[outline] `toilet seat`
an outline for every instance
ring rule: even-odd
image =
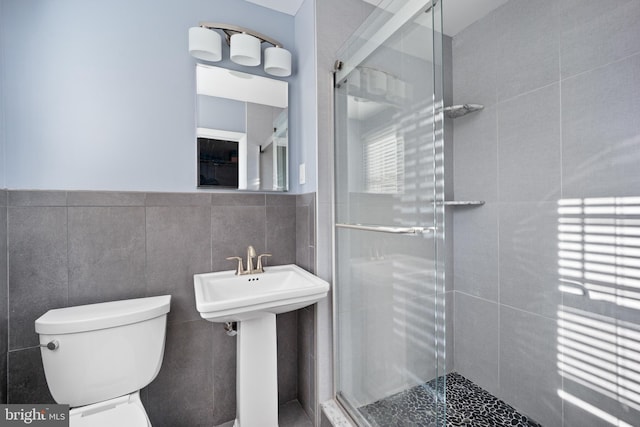
[[[145,410],[140,400],[139,391],[131,394],[85,406],[70,409],[70,427],[151,427]]]

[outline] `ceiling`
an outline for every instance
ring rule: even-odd
[[[290,15],[295,16],[300,7],[304,0],[247,0],[247,1],[270,9]]]
[[[508,1],[509,0],[443,0],[443,21],[444,33],[452,37],[474,22],[482,18],[490,12]],[[295,16],[301,5],[304,0],[246,0],[252,3],[277,11],[294,16]],[[377,6],[382,0],[361,0]],[[390,5],[397,4],[399,2],[387,1],[385,3]]]
[[[452,37],[473,23],[487,15],[494,10],[509,0],[443,0],[443,32],[447,35]]]

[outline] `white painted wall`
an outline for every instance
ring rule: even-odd
[[[2,65],[0,90],[4,101],[4,145],[6,149],[6,181],[0,180],[0,186],[15,189],[56,189],[79,190],[194,191],[196,187],[195,98],[195,61],[188,53],[188,28],[202,21],[220,21],[248,27],[281,41],[294,54],[294,61],[299,60],[296,50],[300,43],[294,43],[294,17],[239,0],[188,0],[180,2],[156,2],[149,0],[82,1],[0,0],[0,16]],[[264,75],[261,67],[250,68],[238,66],[226,59],[216,65]],[[298,72],[286,80],[295,87],[306,67],[299,68]],[[300,155],[316,156],[313,149],[302,149]],[[292,111],[300,108],[295,95],[291,103]],[[315,163],[315,156],[304,161]],[[229,57],[224,45],[224,59]],[[0,131],[0,153],[3,144]]]
[[[298,107],[290,110],[290,141],[295,141],[300,143],[290,143],[290,190],[295,193],[308,193],[317,191],[317,117],[318,107],[316,81],[316,42],[315,19],[315,0],[304,0],[295,18],[295,49],[298,53],[297,62],[297,68],[298,80],[290,87],[292,94],[292,102]],[[299,165],[305,162],[306,172],[306,184],[299,184]]]
[[[246,132],[247,105],[245,102],[203,95],[197,95],[197,127],[222,130],[237,132]]]
[[[5,158],[5,139],[4,100],[2,84],[0,84],[0,188],[6,188]],[[3,46],[4,32],[0,26],[0,46]],[[0,22],[2,22],[3,10],[2,2],[0,2]],[[4,60],[1,48],[0,51],[0,64],[4,64]],[[3,67],[0,66],[0,82],[2,81]]]

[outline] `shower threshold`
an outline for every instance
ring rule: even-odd
[[[505,426],[538,427],[542,426],[458,373],[453,372],[446,375],[446,426],[485,427]],[[440,427],[436,423],[436,415],[434,407],[435,389],[443,384],[442,377],[359,408],[360,414],[374,427]]]

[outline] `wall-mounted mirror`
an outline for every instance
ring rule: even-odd
[[[263,191],[288,191],[288,86],[287,82],[201,64],[196,64],[197,120],[196,136],[197,140],[198,187]]]

